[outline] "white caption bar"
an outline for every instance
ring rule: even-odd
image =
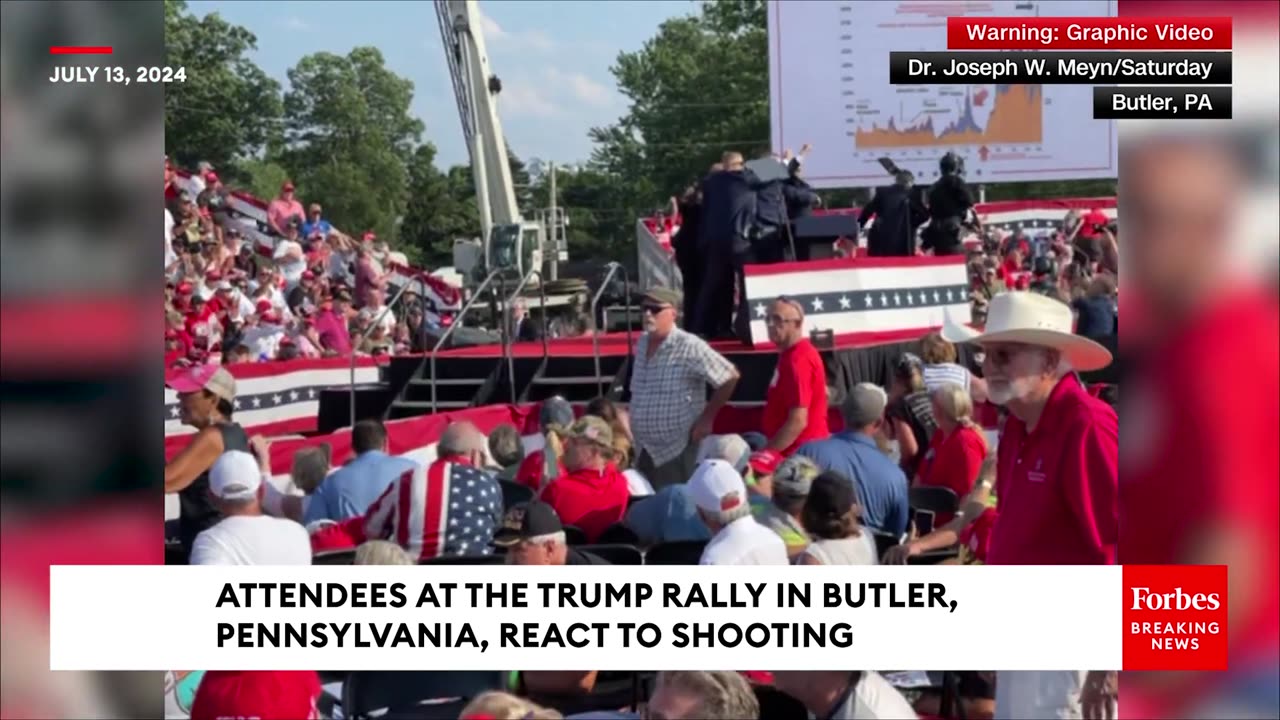
[[[810,567],[609,566],[534,568],[505,566],[275,567],[56,566],[51,568],[51,670],[290,669],[338,668],[351,670],[520,669],[560,670],[697,669],[741,670],[878,669],[909,670],[953,669],[1014,670],[1104,669],[1121,667],[1122,584],[1120,567]],[[382,583],[385,603],[404,597],[404,607],[313,607],[278,607],[281,584],[338,585],[349,599],[353,587]],[[524,584],[527,607],[489,607],[483,590],[474,604],[468,583],[494,587]],[[561,600],[560,584],[571,584],[575,598],[615,596],[611,607],[570,607]],[[809,606],[788,607],[789,599],[808,590]],[[223,595],[234,595],[242,607],[216,605]],[[273,584],[270,607],[264,607],[264,583]],[[556,584],[548,599],[538,583]],[[635,624],[625,645],[623,623]],[[634,606],[646,586],[651,595]],[[263,634],[277,633],[274,647]],[[880,605],[872,606],[879,584]],[[305,595],[294,587],[295,603]]]

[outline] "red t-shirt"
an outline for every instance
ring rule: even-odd
[[[191,707],[191,720],[223,720],[229,718],[254,718],[258,720],[314,720],[320,718],[316,702],[323,690],[316,671],[276,671],[207,671],[201,680]]]
[[[1233,598],[1229,630],[1230,668],[1246,668],[1258,657],[1274,659],[1280,640],[1280,552],[1276,540],[1280,517],[1280,465],[1275,442],[1280,433],[1280,352],[1276,340],[1280,316],[1273,290],[1246,288],[1221,297],[1174,332],[1149,344],[1138,358],[1132,384],[1123,388],[1126,428],[1122,498],[1120,561],[1127,564],[1230,563],[1229,575],[1251,578],[1250,607],[1237,606]],[[1213,381],[1214,373],[1234,372],[1242,384],[1233,388]],[[1231,535],[1225,558],[1220,544],[1212,557],[1206,555],[1212,541],[1224,542],[1223,531]]]
[[[784,425],[792,409],[803,406],[808,409],[808,422],[797,439],[783,451],[783,455],[790,455],[801,445],[811,440],[827,438],[830,434],[828,426],[828,406],[825,367],[819,352],[806,337],[792,347],[781,352],[773,379],[767,391],[766,402],[762,418],[762,430],[766,436],[772,438]]]
[[[958,498],[963,498],[972,490],[987,450],[984,437],[977,431],[962,425],[947,437],[941,429],[935,431],[919,471],[921,485],[945,487],[954,491]],[[935,527],[946,524],[955,516],[951,512],[935,517]]]
[[[1006,420],[998,447],[997,488],[1000,511],[993,530],[988,565],[1087,565],[1115,563],[1118,538],[1118,429],[1116,413],[1109,405],[1091,396],[1073,374],[1062,378],[1052,392],[1035,429],[1029,433],[1021,420],[1011,414]]]
[[[611,464],[602,471],[582,470],[562,475],[543,488],[539,499],[555,508],[563,524],[575,526],[583,530],[590,542],[594,542],[605,529],[623,519],[630,495],[627,479]]]

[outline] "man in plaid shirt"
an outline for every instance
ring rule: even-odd
[[[694,470],[696,448],[703,438],[711,434],[713,420],[732,395],[739,378],[737,368],[700,338],[676,327],[677,308],[681,307],[681,293],[665,288],[654,288],[647,293],[642,302],[646,332],[637,345],[630,388],[631,394],[630,410],[632,430],[637,448],[637,468],[657,490],[669,485],[686,482]],[[707,386],[715,390],[707,401]]]

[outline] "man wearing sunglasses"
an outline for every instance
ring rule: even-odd
[[[677,311],[682,301],[681,293],[665,288],[653,288],[642,300],[645,333],[637,343],[631,385],[631,425],[637,450],[636,467],[651,483],[655,490],[688,480],[693,473],[697,445],[711,433],[713,419],[731,397],[739,377],[737,369],[699,337],[677,327]],[[707,400],[707,386],[715,390]]]
[[[947,341],[980,343],[984,353],[982,366],[990,400],[1010,411],[998,444],[996,481],[999,503],[986,563],[1005,565],[1086,565],[1115,563],[1118,538],[1118,426],[1116,412],[1104,402],[1091,396],[1074,373],[1101,369],[1111,364],[1111,352],[1092,340],[1074,334],[1071,309],[1055,299],[1029,292],[1006,292],[992,298],[986,327],[982,332],[948,322],[941,333]],[[1102,717],[1116,700],[1115,672],[999,672],[997,682],[996,717]],[[985,483],[980,483],[962,503],[963,512],[944,527],[887,554],[886,562],[899,562],[922,551],[954,545],[960,531],[984,512]]]

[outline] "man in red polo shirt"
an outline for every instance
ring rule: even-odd
[[[591,543],[609,526],[623,519],[630,496],[627,480],[611,462],[613,456],[612,429],[606,421],[594,416],[584,416],[572,424],[566,434],[565,453],[562,460],[567,472],[554,480],[541,491],[540,500],[551,506],[564,523],[582,529]]]
[[[1111,354],[1097,342],[1072,334],[1072,313],[1067,305],[1037,293],[1007,292],[993,298],[984,332],[948,323],[941,334],[951,342],[980,342],[984,353],[983,372],[991,401],[1009,410],[998,445],[996,476],[999,510],[989,540],[986,562],[993,565],[1083,565],[1115,563],[1118,537],[1118,422],[1113,408],[1089,394],[1074,372],[1102,369],[1111,363]],[[997,717],[1101,717],[1099,711],[1113,704],[1117,692],[1115,672],[999,672],[997,683]],[[885,560],[890,561],[954,542],[959,531],[982,515],[987,483],[979,481],[964,503],[962,512],[943,529],[911,542]]]
[[[828,403],[825,367],[821,356],[804,333],[804,308],[797,300],[783,297],[774,301],[766,319],[769,339],[780,349],[777,368],[768,390],[762,420],[762,430],[769,439],[767,448],[789,455],[804,442],[827,438],[830,434],[827,421]]]

